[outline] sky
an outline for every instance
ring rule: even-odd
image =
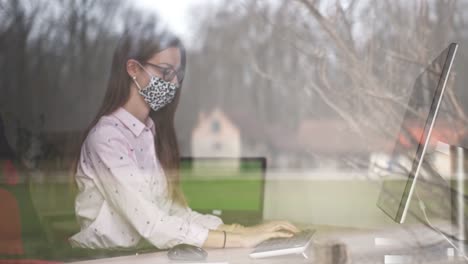
[[[190,19],[191,15],[190,12],[191,8],[195,6],[212,5],[218,5],[224,0],[134,0],[134,3],[145,10],[157,12],[160,16],[162,20],[166,22],[171,29],[182,38],[190,38],[190,31],[191,23],[194,23]]]

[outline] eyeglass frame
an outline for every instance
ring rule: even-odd
[[[158,65],[148,62],[142,62],[142,64],[151,66],[157,69],[162,75],[162,79],[166,81],[171,82],[177,75],[177,81],[179,84],[182,83],[184,76],[184,72],[182,69],[176,70],[172,65],[165,63],[160,64]],[[169,79],[165,76],[169,75],[165,71],[165,70],[171,70],[171,73],[168,73],[171,74],[173,74],[171,78]],[[168,67],[159,66],[162,65],[167,65]]]

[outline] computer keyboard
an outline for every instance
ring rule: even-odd
[[[255,258],[260,258],[276,256],[291,254],[300,254],[304,252],[309,245],[315,230],[305,230],[296,234],[292,237],[288,238],[273,238],[265,241],[257,245],[253,251],[249,255],[250,257]]]

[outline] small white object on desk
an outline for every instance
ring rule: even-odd
[[[411,263],[412,259],[411,256],[399,255],[385,255],[384,258],[384,263],[387,264],[402,264]]]

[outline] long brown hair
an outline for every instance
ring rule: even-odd
[[[186,52],[180,40],[175,36],[166,31],[166,32],[155,34],[137,34],[127,31],[122,36],[118,44],[114,53],[107,88],[103,102],[96,116],[84,133],[80,146],[83,144],[89,132],[98,122],[101,117],[112,113],[127,102],[129,98],[131,79],[126,70],[126,64],[129,59],[134,59],[141,62],[146,61],[159,52],[170,47],[175,47],[180,50],[181,58],[180,66],[182,71],[185,71],[186,59]],[[149,116],[154,121],[156,134],[154,145],[157,158],[161,164],[166,175],[169,197],[183,206],[187,205],[185,198],[180,188],[179,166],[180,162],[179,150],[174,123],[174,118],[181,92],[182,83],[180,83],[180,89],[177,90],[174,100],[170,103],[157,111],[151,111]],[[76,173],[79,156],[79,151],[72,167],[73,176]]]

